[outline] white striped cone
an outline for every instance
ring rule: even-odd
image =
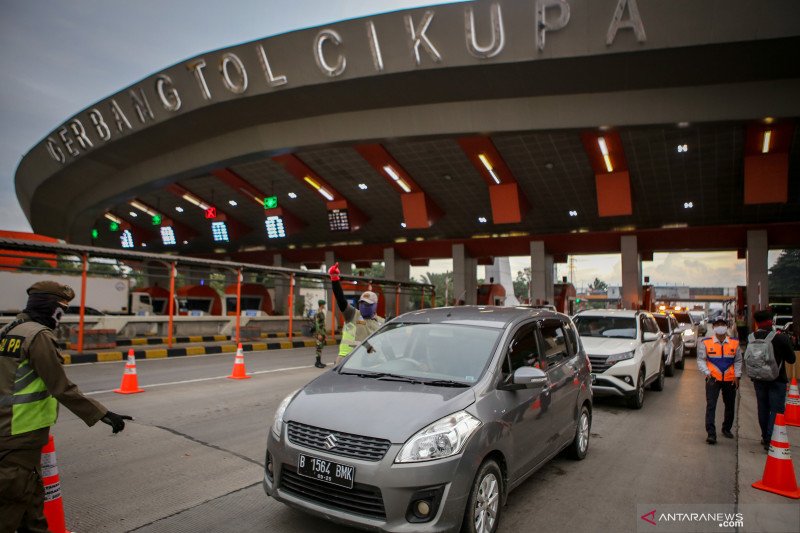
[[[124,394],[130,394],[144,392],[144,390],[138,387],[138,380],[136,368],[136,361],[133,349],[130,349],[128,355],[121,383],[120,388],[114,390],[115,393]]]
[[[785,421],[787,425],[796,426],[800,426],[800,390],[799,392],[796,379],[792,379],[792,380],[785,406]]]
[[[247,379],[251,377],[246,374],[243,351],[241,343],[238,346],[235,358],[235,360],[231,376],[226,376],[230,379]]]
[[[776,417],[768,455],[762,480],[752,484],[754,488],[771,492],[795,499],[800,499],[800,492],[798,488],[790,451],[790,447],[783,414],[778,414]]]

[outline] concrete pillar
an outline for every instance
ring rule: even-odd
[[[752,315],[753,311],[766,308],[769,302],[768,279],[768,238],[766,230],[748,230],[747,235],[746,266],[747,304],[749,312],[748,321],[752,322]]]
[[[621,237],[620,245],[621,253],[622,287],[621,293],[622,307],[625,309],[639,309],[642,299],[642,273],[641,256],[638,249],[637,238],[635,235],[625,235]]]
[[[273,307],[278,314],[288,315],[289,311],[288,307],[289,279],[285,278],[279,277],[275,279],[275,297],[273,303]],[[285,261],[280,254],[274,254],[273,259],[273,266],[286,268],[299,269],[298,264]],[[300,291],[300,285],[299,280],[296,280],[293,298],[295,302],[299,301]],[[297,303],[294,307],[297,308]]]
[[[383,252],[385,272],[385,278],[400,281],[410,281],[410,262],[406,259],[401,257],[394,248],[385,248]],[[386,316],[396,316],[397,305],[396,298],[397,295],[395,286],[387,286],[383,288],[386,305]],[[408,310],[409,296],[402,292],[400,296],[399,309],[400,314]]]
[[[477,259],[469,256],[463,244],[454,244],[452,248],[453,268],[453,296],[456,302],[461,300],[468,305],[475,305],[477,302]]]
[[[531,304],[543,304],[546,302],[554,305],[554,260],[552,255],[546,253],[544,241],[531,241],[530,245],[531,263]]]
[[[339,263],[339,268],[341,275],[346,275],[351,276],[353,273],[353,266],[352,262],[347,261],[339,260],[335,257],[335,253],[332,251],[325,251],[325,260],[324,267],[326,271],[331,266],[338,261]]]

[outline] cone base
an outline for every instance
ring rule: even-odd
[[[786,420],[785,425],[789,426],[800,427],[800,421],[796,422],[792,421],[787,421]]]
[[[143,389],[126,390],[120,389],[116,389],[112,392],[120,394],[132,394],[145,392],[145,390]]]
[[[241,376],[237,376],[231,375],[226,377],[229,379],[249,379],[252,377],[248,375]]]
[[[761,480],[752,484],[752,487],[761,490],[773,493],[794,499],[800,499],[800,490],[790,491],[786,491],[771,487],[765,485]]]

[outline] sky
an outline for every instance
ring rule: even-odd
[[[407,0],[236,0],[229,2],[198,0],[81,0],[59,1],[33,0],[0,0],[0,91],[0,229],[22,231],[31,229],[17,201],[13,180],[16,167],[24,154],[65,119],[89,105],[159,70],[200,53],[298,29],[379,13],[426,5],[432,2]],[[644,273],[657,283],[688,283],[699,286],[731,286],[744,283],[744,261],[736,260],[736,252],[724,253],[684,253],[656,254],[653,261],[644,264]],[[596,276],[612,285],[620,282],[619,255],[581,256],[576,261],[576,285],[583,280],[589,284]],[[451,270],[452,261],[431,261],[430,267],[413,267],[412,275]],[[528,258],[511,258],[512,276],[530,263]],[[770,266],[778,253],[770,252]]]

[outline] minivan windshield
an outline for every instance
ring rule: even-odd
[[[437,385],[470,385],[478,381],[492,356],[498,338],[503,330],[499,329],[450,324],[391,323],[387,325],[356,348],[338,371],[343,374],[352,374],[380,379],[412,378],[421,382]]]
[[[682,312],[677,312],[672,314],[677,320],[680,325],[690,325],[690,326],[694,323],[688,313]]]
[[[637,336],[636,319],[632,317],[600,316],[591,316],[577,315],[573,320],[581,337],[595,337],[635,339]]]

